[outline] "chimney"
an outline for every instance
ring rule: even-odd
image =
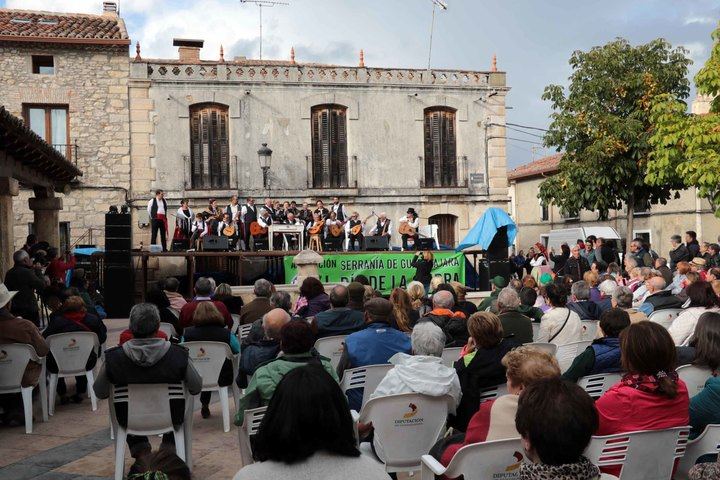
[[[199,54],[204,42],[203,40],[195,39],[183,39],[175,38],[172,45],[178,47],[179,61],[186,63],[200,63]]]
[[[119,12],[118,13],[117,3],[112,1],[104,1],[103,4],[103,15],[112,16],[118,16]]]

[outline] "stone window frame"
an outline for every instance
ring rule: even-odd
[[[233,188],[233,164],[231,152],[231,109],[229,105],[219,102],[214,102],[199,102],[188,105],[187,113],[189,134],[189,153],[186,168],[189,169],[190,190],[212,190]],[[215,109],[224,111],[225,117],[226,157],[227,166],[226,179],[223,185],[212,185],[212,173],[208,165],[208,179],[204,180],[202,185],[195,185],[193,178],[193,147],[194,143],[193,126],[193,113],[197,111],[201,111],[207,109]],[[223,162],[222,158],[218,161]],[[206,175],[201,172],[201,175]]]
[[[29,61],[29,70],[32,75],[43,75],[54,76],[57,72],[57,67],[56,56],[51,54],[31,54]],[[36,71],[36,59],[41,59],[45,59],[50,58],[52,61],[52,73],[44,73],[39,71],[40,65],[38,65],[38,71]]]
[[[311,175],[313,188],[349,188],[348,147],[348,106],[335,103],[333,104],[319,104],[311,107]],[[324,112],[327,112],[327,124],[323,126]],[[336,128],[332,128],[332,118],[337,118]],[[323,131],[328,131],[328,139],[323,139]],[[336,143],[336,148],[332,149],[332,143]],[[333,173],[333,166],[337,168]],[[334,141],[330,136],[335,136]]]

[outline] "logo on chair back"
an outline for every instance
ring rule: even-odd
[[[196,355],[193,359],[193,361],[206,361],[210,360],[207,353],[205,349],[201,347],[199,347]]]
[[[523,455],[519,452],[515,451],[513,455],[516,461],[516,462],[506,467],[505,470],[507,472],[515,471],[515,470],[519,469],[522,463],[523,459]]]
[[[77,345],[77,340],[74,338],[70,338],[70,340],[67,345],[68,346],[63,347],[63,351],[75,351],[79,349]]]
[[[423,417],[417,417],[419,410],[417,405],[410,403],[408,406],[409,410],[402,415],[402,419],[395,419],[395,426],[402,426],[419,425],[425,422]]]

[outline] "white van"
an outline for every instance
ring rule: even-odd
[[[552,247],[557,254],[559,254],[561,244],[566,243],[570,246],[576,244],[578,239],[585,240],[588,236],[593,235],[598,238],[610,239],[615,240],[618,251],[622,251],[621,244],[621,238],[617,231],[612,227],[598,226],[591,226],[589,227],[582,227],[552,230],[549,234],[545,234],[541,235],[541,241],[548,249]]]

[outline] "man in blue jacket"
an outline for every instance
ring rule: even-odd
[[[365,303],[365,311],[364,315],[366,328],[348,336],[345,341],[345,346],[337,370],[340,379],[346,369],[379,364],[388,364],[390,357],[399,352],[410,354],[412,350],[410,337],[406,334],[389,326],[392,310],[392,305],[388,300],[381,298],[374,298]],[[352,389],[347,392],[350,408],[359,412],[362,405],[363,389]]]

